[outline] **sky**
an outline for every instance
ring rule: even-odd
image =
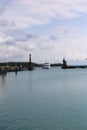
[[[85,59],[87,59],[87,0],[35,0],[0,0],[0,62],[15,61],[28,61],[30,52],[32,56],[32,61],[35,62],[39,63],[48,62],[52,63],[55,62],[61,62],[63,58],[65,58],[69,61],[83,61],[87,62]]]

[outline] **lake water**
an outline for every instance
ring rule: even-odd
[[[13,72],[11,73],[7,73],[7,75],[1,75],[0,78],[0,130],[87,130],[87,69],[70,69],[64,70],[60,68],[55,67],[47,70],[42,69],[38,68],[33,71],[28,71],[18,72],[17,74]]]

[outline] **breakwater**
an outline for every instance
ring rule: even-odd
[[[67,62],[64,58],[63,60],[63,64],[61,65],[62,69],[75,69],[80,68],[84,69],[87,68],[87,65],[67,65]]]
[[[68,65],[66,66],[62,66],[62,69],[75,69],[79,68],[83,69],[87,68],[87,65]]]

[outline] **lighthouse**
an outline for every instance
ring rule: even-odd
[[[29,63],[28,70],[33,70],[33,65],[31,61],[31,54],[29,54]]]
[[[29,63],[31,63],[31,54],[29,54]]]
[[[67,68],[67,63],[65,59],[63,57],[63,61],[62,68],[65,69]]]

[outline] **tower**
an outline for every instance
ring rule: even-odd
[[[29,63],[31,63],[31,54],[29,54]]]
[[[67,63],[65,59],[63,57],[63,61],[62,68],[65,68],[63,69],[67,68]]]
[[[63,57],[63,65],[66,66],[67,66],[67,63],[65,59]]]
[[[33,70],[33,63],[31,63],[31,54],[29,54],[29,59],[28,70]]]

